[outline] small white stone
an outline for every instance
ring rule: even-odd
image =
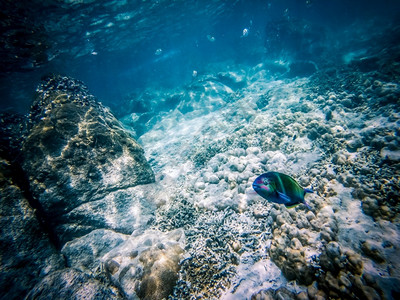
[[[318,169],[314,168],[313,168],[311,169],[310,170],[310,175],[315,177],[315,176],[319,175],[320,171]]]
[[[240,174],[239,174],[237,178],[237,180],[239,183],[242,182],[247,182],[249,177],[250,177],[249,172],[244,172]]]
[[[246,154],[246,151],[242,148],[236,148],[238,149],[234,149],[232,152],[232,156],[233,155],[238,157],[247,155]]]
[[[297,238],[293,238],[291,241],[291,247],[294,249],[298,250],[302,248],[302,244],[301,243]]]
[[[298,182],[299,182],[300,185],[303,186],[303,187],[308,185],[310,180],[309,181],[309,177],[308,176],[304,176],[304,175],[300,177]]]
[[[310,221],[315,218],[315,214],[311,211],[308,211],[306,215],[307,220]]]
[[[380,154],[383,159],[387,159],[388,160],[397,162],[400,161],[400,150],[392,151],[386,148],[382,148]]]
[[[201,181],[199,181],[195,183],[195,189],[198,190],[204,190],[205,188],[205,183]]]
[[[228,174],[227,178],[226,176],[225,179],[228,183],[229,182],[237,182],[237,175],[230,173],[232,174]]]
[[[240,173],[244,171],[246,166],[244,164],[238,163],[233,163],[230,167],[231,170],[234,171],[238,172]]]
[[[247,155],[254,154],[252,155],[257,155],[260,151],[261,150],[257,147],[249,147],[248,149],[247,147],[246,153],[247,151]]]
[[[218,184],[219,182],[219,180],[218,175],[217,177],[214,173],[213,175],[209,176],[208,181],[210,184]]]
[[[239,241],[234,241],[232,244],[232,249],[236,252],[237,252],[241,249],[241,245]]]
[[[218,171],[218,165],[215,163],[214,163],[210,165],[211,170],[215,173],[216,172]]]
[[[229,190],[228,190],[223,193],[223,197],[226,198],[231,199],[232,197],[232,192]]]
[[[220,180],[224,178],[225,175],[223,171],[219,171],[221,172],[218,172],[215,174]]]

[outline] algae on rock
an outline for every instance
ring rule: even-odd
[[[83,205],[94,202],[103,203],[105,196],[116,190],[122,190],[142,184],[154,182],[154,174],[144,156],[144,152],[140,145],[135,141],[108,109],[102,106],[89,92],[82,82],[67,77],[53,76],[44,80],[37,89],[37,97],[32,106],[29,117],[28,132],[22,146],[23,168],[27,175],[33,195],[38,199],[44,214],[54,228],[61,245],[75,237],[83,235],[97,228],[114,228],[103,219],[110,213],[109,205],[96,205],[96,212],[89,210],[84,213],[75,213]],[[86,221],[85,215],[100,215],[100,218],[90,218]],[[135,228],[127,228],[124,230],[132,232]],[[107,202],[115,202],[112,198]],[[80,222],[76,224],[78,217]]]

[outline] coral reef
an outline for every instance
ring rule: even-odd
[[[186,252],[181,263],[181,269],[179,273],[179,280],[174,290],[174,299],[187,298],[191,296],[209,298],[218,298],[222,296],[223,291],[231,288],[236,289],[248,278],[237,272],[237,268],[246,268],[266,257],[264,249],[269,236],[268,231],[268,220],[260,219],[258,223],[253,220],[253,211],[249,210],[244,213],[238,213],[231,209],[227,208],[225,210],[210,212],[200,210],[195,212],[196,220],[193,224],[186,226]],[[256,206],[257,209],[263,211],[261,207]]]
[[[241,90],[234,102],[200,118],[190,112],[183,116],[171,113],[140,138],[148,151],[150,159],[158,161],[159,181],[168,185],[176,179],[180,196],[170,198],[157,214],[154,225],[166,230],[183,226],[187,237],[187,259],[183,260],[180,277],[173,296],[177,299],[192,295],[209,298],[239,297],[265,289],[287,287],[292,297],[319,299],[328,297],[339,298],[390,298],[397,293],[398,267],[394,257],[399,253],[398,243],[398,189],[396,185],[398,178],[398,98],[394,97],[399,91],[395,83],[383,80],[384,74],[363,73],[351,68],[339,69],[327,76],[328,70],[318,71],[308,79],[302,78],[286,82],[274,81],[261,84],[256,67],[247,81],[248,85]],[[303,186],[313,186],[315,193],[306,196],[306,200],[311,206],[311,212],[301,205],[291,209],[263,202],[250,193],[249,187],[256,176],[270,170],[291,174]],[[285,277],[271,280],[272,272],[254,271],[258,265],[271,266],[271,262],[280,268]],[[247,229],[237,232],[250,223],[268,233],[261,242],[258,232]],[[259,239],[254,249],[242,247],[248,243],[237,238],[243,233],[248,239]],[[166,123],[173,135],[159,135]],[[169,157],[158,149],[160,144],[175,156]],[[258,290],[246,280],[246,276],[259,284]],[[230,224],[232,218],[240,219],[243,224]],[[286,280],[298,282],[298,287],[290,286]],[[245,263],[251,255],[255,256],[249,266]],[[184,129],[191,132],[190,136],[184,134]],[[391,90],[383,93],[382,86]]]

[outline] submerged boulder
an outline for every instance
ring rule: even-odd
[[[123,243],[118,246],[102,257],[106,272],[114,285],[119,287],[124,294],[129,299],[161,299],[167,299],[172,293],[178,277],[178,273],[181,267],[180,260],[182,259],[185,235],[182,229],[179,229],[166,233],[156,230],[148,230],[137,236],[133,235]]]
[[[30,292],[25,299],[106,299],[124,299],[116,288],[100,281],[76,269],[71,268],[67,268],[62,270],[54,272],[43,278]]]
[[[78,270],[96,277],[106,278],[120,290],[123,295],[129,299],[167,299],[172,293],[175,284],[178,279],[178,273],[180,269],[180,261],[182,257],[185,237],[182,228],[165,233],[157,230],[138,231],[132,235],[127,235],[108,230],[99,229],[65,244],[61,251],[66,258],[68,267]]]
[[[90,274],[94,274],[101,273],[102,267],[102,257],[115,248],[127,240],[129,236],[106,229],[99,229],[93,231],[86,235],[68,242],[64,246],[61,250],[61,253],[65,256],[68,266]]]
[[[264,300],[283,299],[289,300],[296,299],[308,299],[308,298],[304,291],[300,293],[296,295],[296,294],[290,291],[284,287],[281,287],[277,289],[272,289],[272,288],[264,290],[259,291],[258,293],[254,294],[251,296],[251,300]]]
[[[49,273],[64,267],[64,261],[61,256],[57,252],[52,242],[43,225],[38,219],[34,209],[31,206],[23,189],[18,183],[16,171],[17,167],[5,159],[0,158],[0,271],[0,299],[23,299],[32,287],[43,277]]]
[[[23,168],[27,175],[33,196],[37,199],[44,216],[56,233],[61,245],[75,237],[83,235],[97,228],[115,228],[115,222],[109,222],[107,216],[122,211],[117,207],[124,207],[120,202],[128,203],[131,199],[130,192],[121,199],[121,194],[112,192],[128,189],[141,184],[154,183],[154,174],[144,155],[143,149],[122,126],[109,110],[96,101],[82,82],[67,77],[51,76],[43,80],[37,90],[37,97],[30,110],[27,133],[22,146]],[[132,222],[124,222],[132,227],[123,229],[130,234],[135,228],[137,215],[131,214]],[[122,210],[129,211],[129,205]]]
[[[0,113],[0,156],[10,161],[14,161],[19,157],[22,140],[23,135],[25,131],[25,118],[21,115],[9,113]]]

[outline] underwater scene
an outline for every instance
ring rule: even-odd
[[[312,299],[400,299],[400,1],[392,0],[146,0],[0,0],[0,299],[220,299],[229,300]]]

